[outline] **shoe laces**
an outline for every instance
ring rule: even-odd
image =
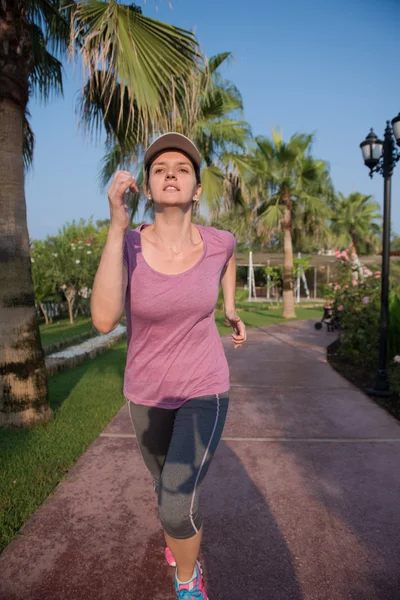
[[[204,600],[204,596],[202,592],[198,589],[186,590],[188,589],[184,590],[179,591],[177,596],[179,600]]]

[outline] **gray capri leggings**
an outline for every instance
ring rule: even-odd
[[[202,523],[202,517],[199,508],[199,489],[205,477],[221,437],[225,422],[229,403],[229,391],[221,394],[202,396],[188,400],[179,409],[167,409],[138,405],[128,401],[128,408],[144,463],[152,475],[154,488],[158,495],[158,514],[163,529],[169,536],[179,539],[188,539],[198,532]]]

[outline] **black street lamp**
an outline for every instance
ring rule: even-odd
[[[392,128],[388,120],[383,141],[379,140],[372,129],[364,141],[360,144],[365,164],[370,170],[371,179],[375,172],[383,175],[384,179],[383,245],[382,256],[380,331],[379,354],[378,366],[375,387],[367,391],[372,395],[383,396],[390,395],[389,383],[387,373],[387,350],[389,307],[389,270],[390,236],[391,185],[391,178],[395,164],[400,158],[400,152],[396,150],[393,135],[396,139],[397,145],[400,146],[400,114],[392,120]]]

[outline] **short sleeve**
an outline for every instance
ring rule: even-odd
[[[236,240],[234,236],[229,231],[228,234],[227,255],[227,259],[225,263],[225,266],[227,266],[234,252],[236,245]]]

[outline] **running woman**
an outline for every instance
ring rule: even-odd
[[[200,175],[201,159],[197,147],[186,136],[173,132],[161,136],[150,145],[144,156],[144,191],[154,207],[154,223],[144,223],[133,230],[128,230],[130,219],[125,197],[126,190],[139,191],[130,171],[116,171],[108,192],[111,221],[107,240],[94,282],[91,303],[93,324],[99,331],[106,333],[116,328],[125,309],[127,325],[127,359],[124,380],[124,394],[143,461],[151,474],[158,503],[158,513],[166,541],[165,558],[175,568],[175,592],[181,600],[208,600],[198,559],[203,530],[202,516],[199,507],[199,492],[222,435],[229,403],[229,369],[214,317],[220,282],[223,290],[225,316],[233,328],[232,340],[235,349],[241,348],[246,339],[246,329],[235,308],[236,266],[234,252],[236,241],[230,232],[192,223],[193,207],[199,200],[202,189]]]

